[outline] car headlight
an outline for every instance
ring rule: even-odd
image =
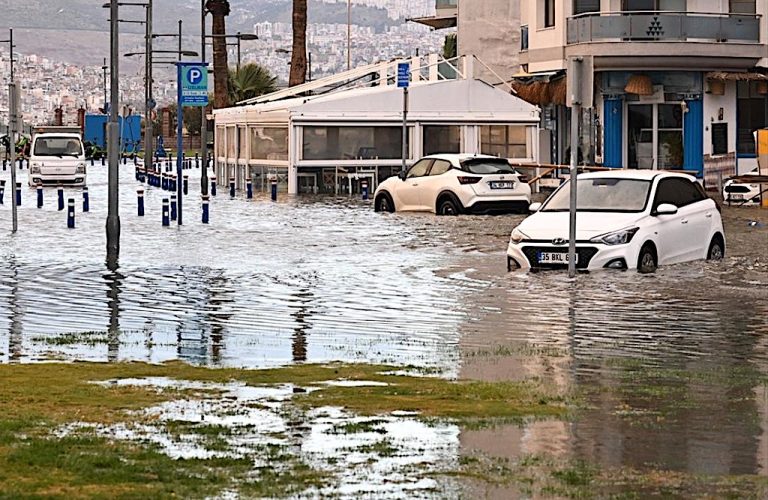
[[[521,231],[516,227],[512,232],[510,238],[510,242],[516,244],[528,239],[530,239],[528,235],[527,235]]]
[[[608,245],[620,245],[629,243],[640,228],[634,227],[609,233],[594,237],[590,241],[594,243],[602,243]]]
[[[37,163],[32,163],[30,169],[30,173],[33,174],[39,174],[40,172],[40,165]]]
[[[76,173],[79,174],[85,174],[86,172],[86,165],[83,163],[81,163],[77,165],[77,168]]]

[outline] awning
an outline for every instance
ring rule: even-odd
[[[531,104],[542,106],[551,104],[560,105],[565,105],[566,101],[567,88],[566,79],[563,77],[552,81],[535,81],[525,82],[513,80],[511,84],[517,94],[517,96]]]
[[[431,16],[416,18],[411,18],[407,20],[410,21],[429,26],[435,29],[442,29],[449,28],[457,26],[457,18],[456,14],[451,16]]]
[[[710,72],[705,76],[710,80],[733,81],[768,81],[768,75],[766,74],[754,72]]]

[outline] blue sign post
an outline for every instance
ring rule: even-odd
[[[403,88],[403,97],[404,95],[403,110],[402,139],[402,170],[404,173],[407,167],[408,149],[407,118],[409,99],[409,87],[411,74],[410,63],[406,62],[398,63],[397,70],[397,87]]]
[[[183,107],[188,106],[203,107],[208,105],[208,63],[198,62],[177,62],[177,82],[178,88],[177,111],[177,179],[181,180],[183,176],[183,141],[182,137],[183,125]],[[182,182],[177,182],[177,192],[178,208],[177,221],[178,225],[182,225],[183,187]]]

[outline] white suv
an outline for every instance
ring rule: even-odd
[[[721,260],[725,253],[725,235],[718,205],[708,197],[699,183],[689,175],[643,170],[620,170],[578,175],[577,201],[576,268],[584,271],[604,268],[623,269],[636,269],[641,272],[654,272],[659,265],[702,259]],[[535,212],[512,231],[507,253],[507,270],[520,269],[566,268],[568,264],[570,182],[565,182],[542,204],[533,204],[530,210]]]
[[[376,212],[413,211],[425,211],[443,215],[456,215],[462,213],[484,214],[514,211],[527,212],[531,197],[531,188],[506,159],[482,155],[439,154],[425,157],[398,176],[389,178],[380,184],[374,195],[374,204]]]

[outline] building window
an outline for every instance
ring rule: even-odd
[[[687,8],[687,0],[624,0],[623,5],[623,11],[663,11],[686,12]]]
[[[247,159],[247,154],[246,152],[247,148],[247,131],[245,127],[238,127],[238,159]]]
[[[236,142],[237,138],[236,133],[237,132],[236,127],[227,127],[226,138],[227,136],[227,155],[225,155],[229,158],[235,158],[236,153],[237,151],[236,146]]]
[[[736,14],[756,14],[756,0],[730,0],[730,7],[729,12]]]
[[[423,129],[423,150],[424,155],[444,153],[459,153],[461,150],[461,130],[459,126],[424,126]]]
[[[269,160],[288,161],[288,127],[250,127],[251,145],[251,159],[260,160]]]
[[[303,130],[303,137],[302,160],[308,160],[400,159],[402,154],[402,128],[394,126],[305,126]]]
[[[768,123],[766,120],[766,96],[759,93],[757,82],[739,81],[737,85],[737,150],[738,154],[750,155],[755,155],[755,140],[753,134],[754,130],[765,128]]]
[[[538,0],[538,20],[537,27],[540,29],[547,28],[555,26],[555,0]]]
[[[600,0],[574,0],[573,5],[573,15],[578,15],[586,13],[595,12],[600,12]]]
[[[225,145],[225,141],[226,127],[217,127],[217,131],[215,139],[216,141],[216,153],[218,157],[224,157],[226,152]]]
[[[528,127],[521,125],[487,125],[480,127],[481,137],[481,153],[504,158],[524,159],[531,158],[528,136]]]
[[[528,25],[522,25],[521,28],[521,51],[527,51],[529,47],[529,32]]]

